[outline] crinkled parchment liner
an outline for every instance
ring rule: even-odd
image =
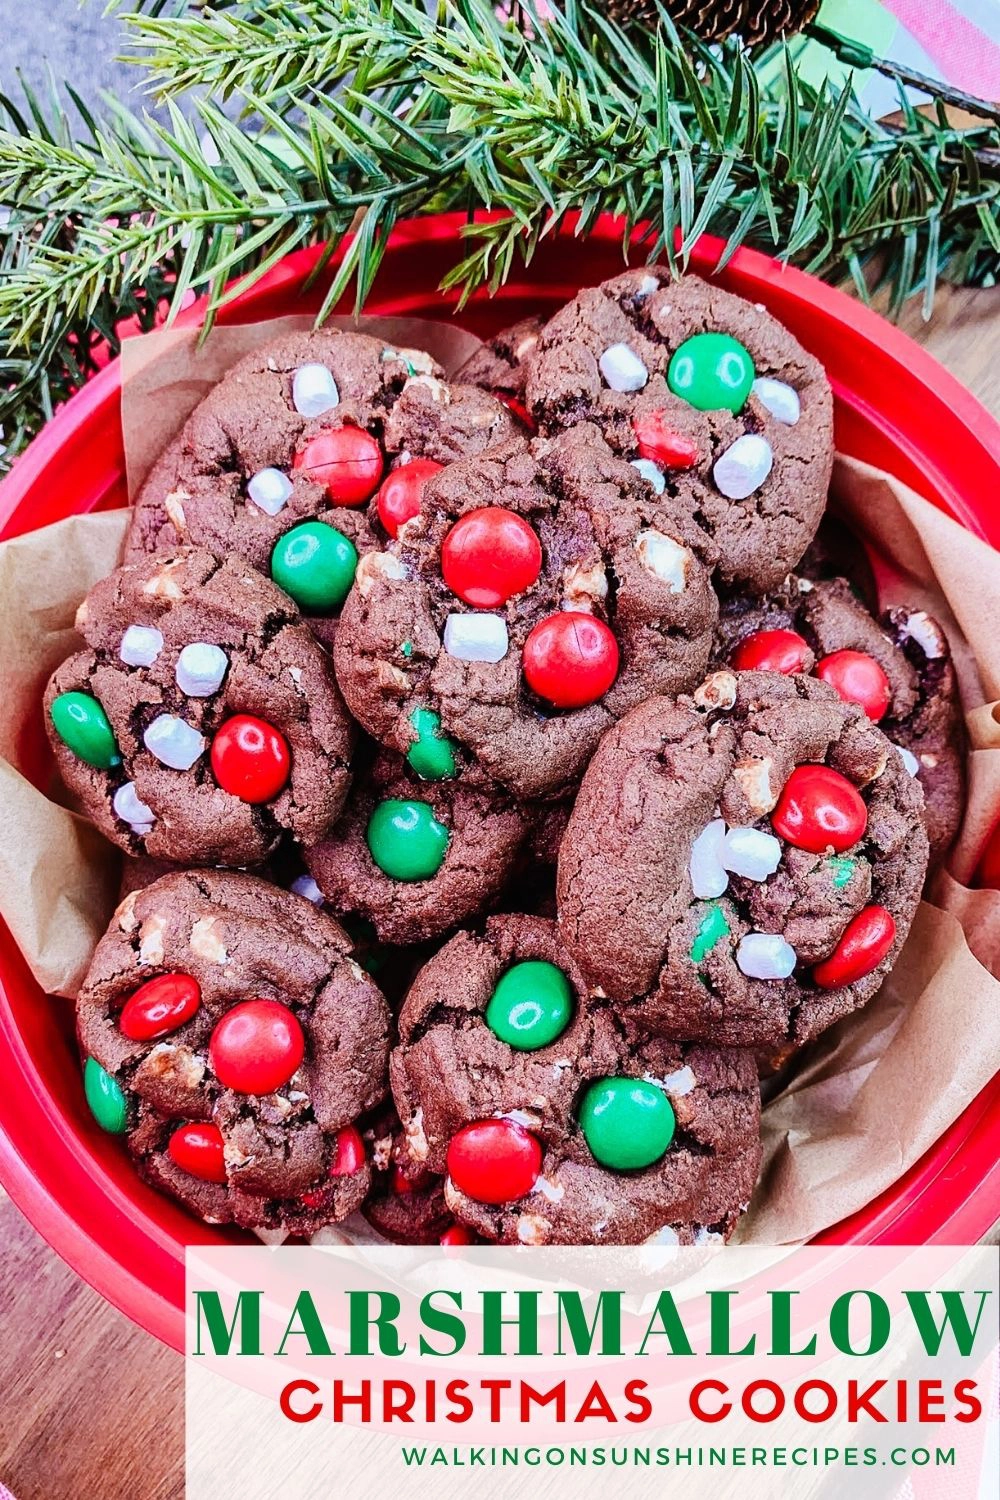
[[[947,631],[958,664],[970,738],[969,797],[962,832],[945,870],[936,875],[896,968],[873,1002],[808,1048],[764,1113],[764,1168],[758,1191],[739,1232],[743,1241],[786,1243],[804,1240],[858,1209],[887,1188],[931,1146],[1000,1067],[1000,893],[967,888],[980,851],[1000,811],[1000,554],[883,472],[840,459],[833,480],[840,515],[879,558],[883,605],[904,601],[931,610]],[[126,524],[125,512],[77,517],[0,545],[0,793],[5,816],[0,851],[0,910],[44,991],[72,997],[113,907],[118,877],[118,857],[96,832],[64,805],[54,777],[37,787],[22,772],[44,740],[40,704],[47,675],[74,647],[74,610],[91,585],[114,566]],[[161,448],[221,373],[253,346],[283,330],[308,326],[308,319],[296,318],[217,331],[198,349],[194,332],[174,329],[125,343],[123,421],[132,493]],[[451,372],[477,344],[453,325],[371,319],[361,323],[391,343],[430,348]]]

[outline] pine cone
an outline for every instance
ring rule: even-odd
[[[718,41],[736,32],[749,44],[766,43],[802,29],[817,13],[821,0],[664,0],[665,7],[675,22],[689,28],[707,41]],[[646,22],[656,19],[656,7],[652,0],[606,0],[605,9],[612,18],[621,23]]]

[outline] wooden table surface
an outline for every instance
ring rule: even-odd
[[[100,1298],[51,1252],[0,1191],[0,1479],[19,1500],[181,1500],[183,1493],[183,1358],[152,1339]],[[1000,298],[995,291],[978,292],[943,288],[932,324],[924,326],[915,307],[901,325],[965,382],[993,413],[1000,417]]]

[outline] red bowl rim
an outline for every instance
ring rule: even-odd
[[[961,487],[940,471],[902,430],[892,434],[917,479],[914,486],[931,499],[939,498],[975,535],[1000,540],[1000,515],[994,532],[971,510],[962,493],[994,492],[1000,469],[1000,425],[956,378],[903,332],[843,292],[753,250],[742,249],[726,269],[726,283],[746,297],[765,285],[782,300],[808,304],[830,322],[847,329],[874,366],[891,366],[906,373],[912,388],[946,409],[964,436]],[[1000,1073],[931,1148],[892,1187],[855,1214],[817,1236],[816,1243],[975,1243],[992,1228],[1000,1198],[1000,1164],[995,1144],[1000,1130]],[[20,1209],[53,1249],[109,1301],[163,1341],[183,1349],[183,1277],[167,1237],[137,1223],[129,1202],[94,1161],[76,1205],[115,1213],[119,1251],[131,1245],[138,1262],[158,1260],[162,1274],[157,1287],[127,1268],[133,1256],[120,1258],[86,1230],[84,1218],[51,1193],[0,1121],[0,1178]],[[17,534],[16,511],[70,436],[121,399],[121,362],[115,358],[62,407],[19,458],[0,488],[0,536]],[[220,323],[250,321],[261,300],[300,286],[323,252],[317,245],[292,253],[220,313]],[[5,1007],[0,1013],[0,1032],[6,1044],[8,1109],[20,1102],[31,1112],[41,1112],[41,1099],[49,1097]],[[455,242],[469,218],[459,212],[403,221],[392,231],[392,248]],[[58,1137],[37,1154],[51,1182],[55,1171],[72,1172],[80,1166],[65,1140]],[[723,243],[707,236],[694,248],[689,269],[710,277]],[[590,240],[621,242],[622,221],[605,214],[589,232]],[[508,296],[532,297],[530,268],[505,288]],[[204,298],[178,315],[179,326],[197,325],[204,313]],[[547,294],[571,298],[577,287],[547,285]],[[457,306],[458,292],[442,294],[442,312]],[[568,217],[561,234],[576,233],[576,215]],[[921,1230],[931,1217],[936,1227],[930,1238]],[[3,928],[6,951],[14,950],[13,941]],[[928,1215],[928,1195],[933,1192],[936,1206]],[[855,408],[861,404],[856,392],[849,393]]]

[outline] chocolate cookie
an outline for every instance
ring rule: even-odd
[[[804,1043],[870,999],[897,958],[919,900],[928,858],[921,789],[890,742],[856,705],[845,704],[827,684],[805,675],[719,671],[687,701],[648,700],[607,734],[587,771],[561,848],[557,884],[561,933],[591,983],[618,1005],[621,1014],[659,1035],[765,1048]]]
[[[738,597],[723,603],[716,649],[717,664],[747,669],[807,672],[829,682],[847,702],[858,702],[900,750],[908,770],[919,778],[924,792],[925,816],[933,863],[941,859],[956,836],[962,818],[965,799],[965,732],[958,687],[947,640],[939,625],[924,611],[899,606],[874,619],[845,578],[817,581],[791,575],[779,590],[760,600]]]
[[[125,559],[191,544],[223,554],[235,551],[290,592],[323,639],[331,640],[336,617],[353,579],[358,557],[378,546],[382,532],[377,519],[383,508],[392,530],[399,507],[416,504],[428,471],[457,457],[474,454],[514,432],[517,425],[498,400],[477,387],[443,382],[439,365],[421,351],[388,347],[379,339],[353,332],[318,331],[284,336],[261,347],[235,365],[195,411],[149,475],[138,496],[125,546]],[[379,498],[370,515],[365,508],[378,491]]]
[[[529,364],[537,346],[544,319],[533,315],[523,319],[499,332],[469,359],[458,373],[457,378],[492,392],[524,420],[529,420],[523,401]]]
[[[628,272],[582,292],[545,324],[529,366],[525,393],[530,413],[543,434],[582,422],[595,422],[615,452],[637,465],[655,492],[675,497],[702,528],[702,556],[715,565],[722,584],[742,583],[756,593],[775,586],[799,561],[815,533],[825,505],[833,457],[832,394],[821,365],[765,310],[692,276],[673,281],[667,267],[657,266]]]
[[[413,1166],[406,1157],[403,1133],[394,1110],[387,1107],[363,1133],[372,1167],[372,1187],[362,1208],[365,1218],[384,1237],[394,1243],[425,1245],[438,1244],[453,1224],[453,1218],[444,1202],[444,1178]]]
[[[458,1219],[490,1239],[506,1243],[633,1244],[655,1237],[688,1243],[730,1234],[752,1191],[759,1166],[759,1092],[751,1054],[647,1038],[591,992],[561,943],[554,923],[521,915],[490,918],[481,934],[460,932],[420,972],[404,1004],[390,1066],[391,1084],[412,1165],[446,1175],[445,1200]]]
[[[369,1189],[370,1170],[356,1120],[385,1096],[389,1012],[380,991],[351,956],[350,942],[338,924],[303,900],[254,877],[227,872],[189,871],[166,876],[124,900],[99,945],[78,999],[77,1019],[88,1102],[102,1128],[124,1136],[143,1176],[209,1222],[305,1234],[354,1212]]]
[[[237,556],[221,560],[204,551],[181,549],[169,557],[152,557],[121,568],[95,586],[79,609],[76,622],[88,645],[54,672],[44,698],[46,727],[62,777],[100,830],[126,852],[180,863],[250,865],[264,861],[286,833],[306,846],[321,837],[341,809],[347,793],[354,731],[336,685],[328,658],[286,595]]]
[[[435,937],[490,908],[513,873],[528,837],[530,816],[506,791],[484,779],[422,781],[397,754],[381,752],[368,771],[358,774],[344,813],[327,837],[307,852],[308,868],[328,906],[336,913],[362,917],[371,923],[380,942],[408,945]]]
[[[675,501],[656,499],[632,466],[614,457],[592,428],[581,427],[551,440],[501,445],[476,459],[453,464],[428,482],[423,511],[385,552],[364,559],[342,617],[334,656],[339,681],[352,712],[377,740],[414,759],[428,721],[452,748],[453,764],[430,774],[462,774],[472,763],[522,798],[558,797],[572,790],[606,726],[652,692],[677,693],[701,679],[718,608],[707,571],[692,551],[698,528]]]

